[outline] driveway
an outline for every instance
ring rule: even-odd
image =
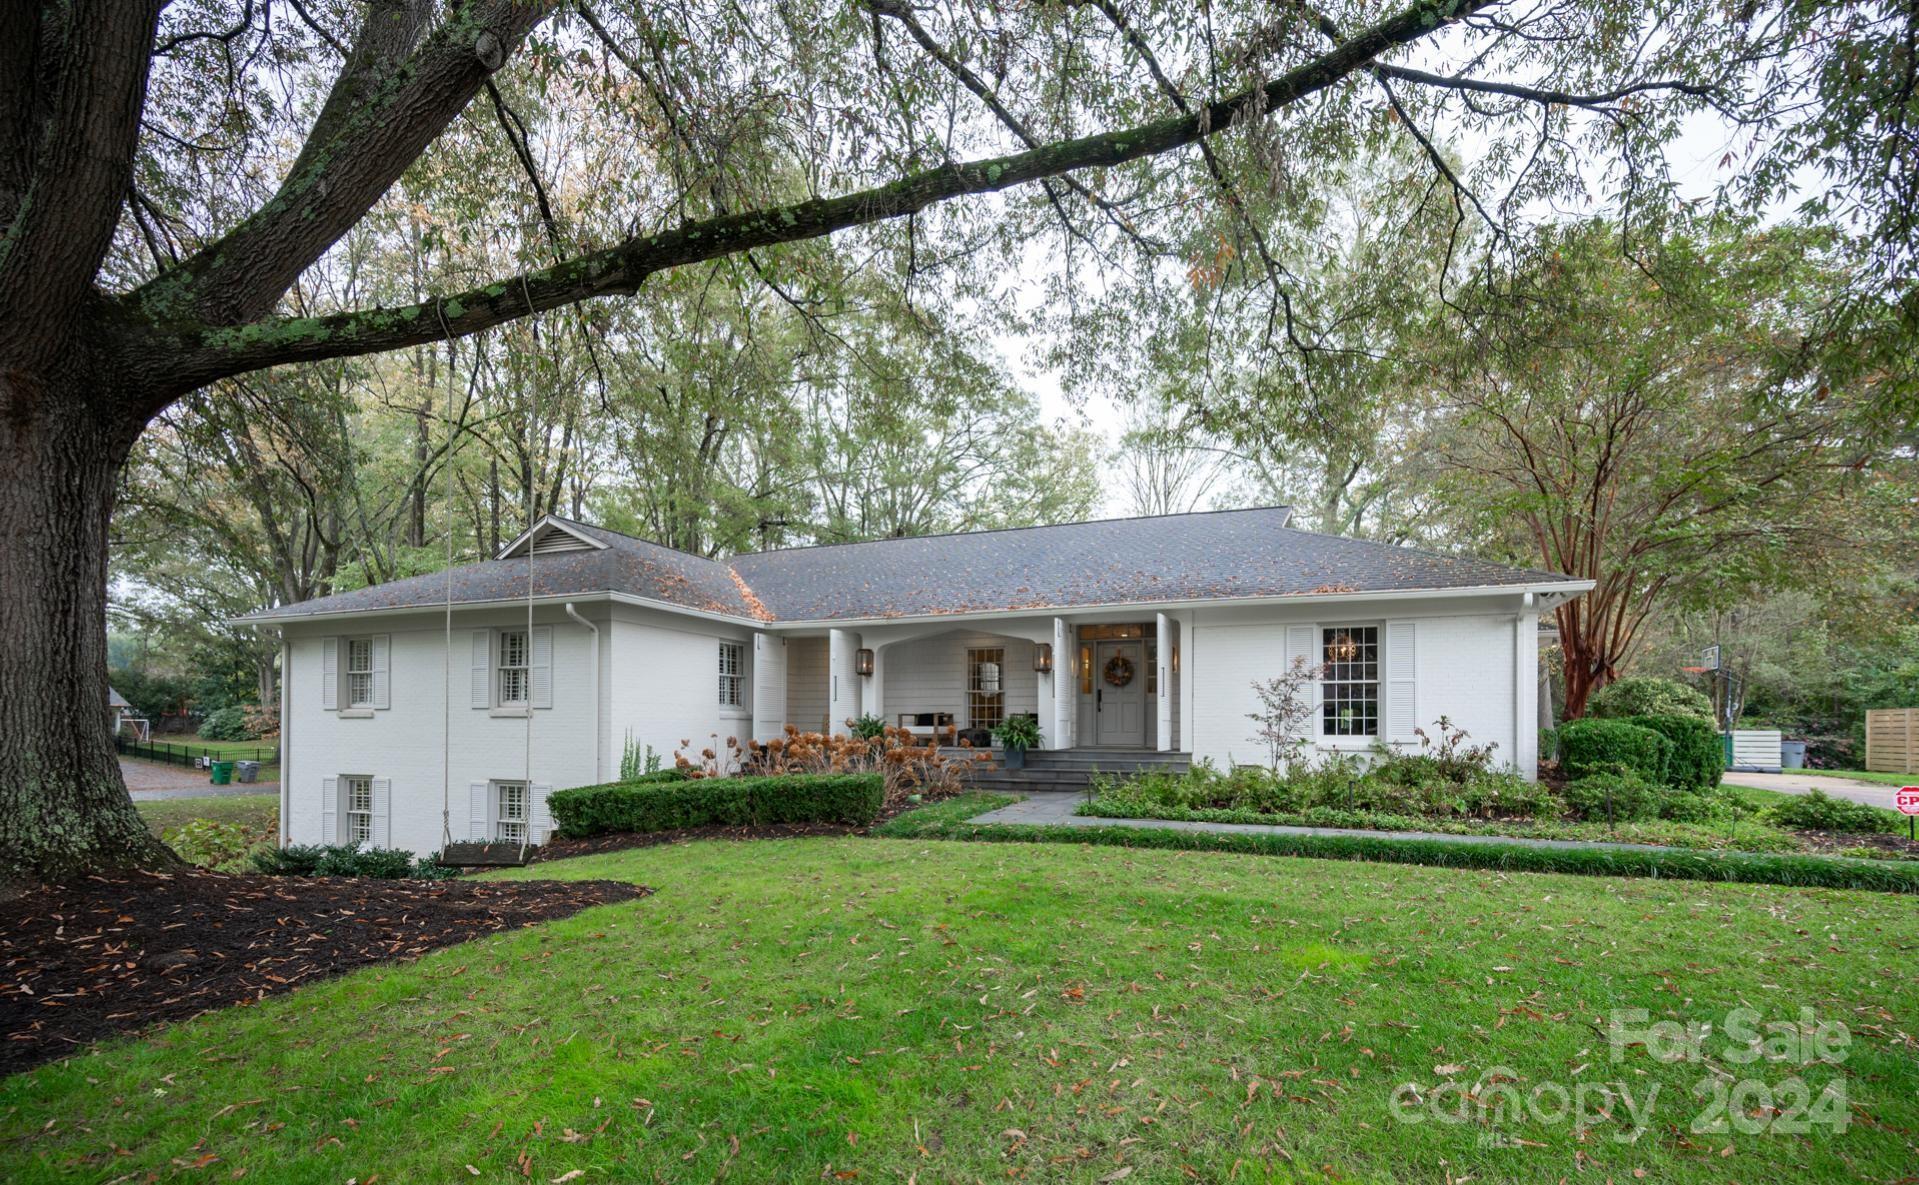
[[[161,799],[220,797],[256,794],[279,794],[278,783],[233,784],[225,786],[211,786],[206,772],[182,766],[122,758],[120,762],[121,772],[134,801]]]
[[[1844,778],[1785,772],[1776,774],[1729,771],[1723,775],[1723,783],[1802,795],[1814,789],[1823,790],[1828,796],[1895,810],[1894,801],[1898,788],[1889,785],[1851,780]],[[1915,775],[1915,784],[1919,784],[1919,775]]]

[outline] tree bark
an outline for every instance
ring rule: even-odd
[[[103,423],[99,390],[88,375],[67,372],[52,380],[0,369],[0,456],[12,478],[0,484],[0,739],[0,890],[40,881],[55,882],[105,870],[175,866],[178,858],[150,834],[128,795],[108,728],[105,618],[108,528],[119,471],[139,431],[138,421]]]

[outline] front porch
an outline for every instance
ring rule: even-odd
[[[1161,613],[1149,617],[1039,616],[996,619],[987,626],[923,623],[757,635],[754,648],[753,736],[766,741],[791,725],[803,731],[843,733],[853,719],[868,716],[943,743],[992,748],[991,729],[1021,714],[1036,720],[1042,743],[1034,753],[1071,752],[1114,760],[1113,754],[1178,754],[1191,726],[1184,709],[1192,701],[1180,663],[1181,615]],[[1084,761],[1057,769],[1080,770]]]

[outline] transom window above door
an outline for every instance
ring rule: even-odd
[[[1335,737],[1374,737],[1379,735],[1379,627],[1375,625],[1323,627],[1322,632],[1323,693],[1322,700],[1322,734]]]

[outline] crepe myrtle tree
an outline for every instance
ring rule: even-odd
[[[1754,73],[1819,16],[1818,4],[1727,15],[1719,0],[1665,6],[1657,36],[1637,3],[1517,4],[1504,0],[1337,0],[1199,17],[1188,3],[1076,0],[1010,12],[984,1],[661,5],[635,0],[15,0],[0,7],[0,769],[0,881],[13,885],[173,861],[132,810],[104,724],[107,534],[119,473],[143,427],[187,392],[251,371],[441,342],[593,299],[643,297],[649,275],[916,215],[943,202],[1031,185],[1044,202],[986,204],[984,219],[1026,217],[1162,261],[1186,258],[1177,216],[1215,213],[1273,283],[1274,323],[1294,335],[1283,270],[1259,247],[1276,207],[1256,182],[1284,167],[1283,154],[1381,132],[1414,135],[1466,221],[1488,210],[1433,139],[1441,110],[1538,140],[1527,168],[1589,152],[1568,112],[1631,164],[1631,176],[1684,109],[1777,101],[1788,89]],[[495,119],[547,228],[542,258],[503,258],[492,278],[391,306],[325,307],[302,284],[445,137]],[[629,213],[594,229],[561,225],[525,120],[510,108],[516,70],[537,71],[536,95],[570,77],[585,104],[630,100],[627,125],[657,136],[635,147]],[[815,122],[761,137],[787,155],[723,159],[707,125],[717,114]],[[1514,208],[1572,175],[1521,171]],[[211,102],[214,126],[186,126]],[[428,195],[453,184],[428,169]]]

